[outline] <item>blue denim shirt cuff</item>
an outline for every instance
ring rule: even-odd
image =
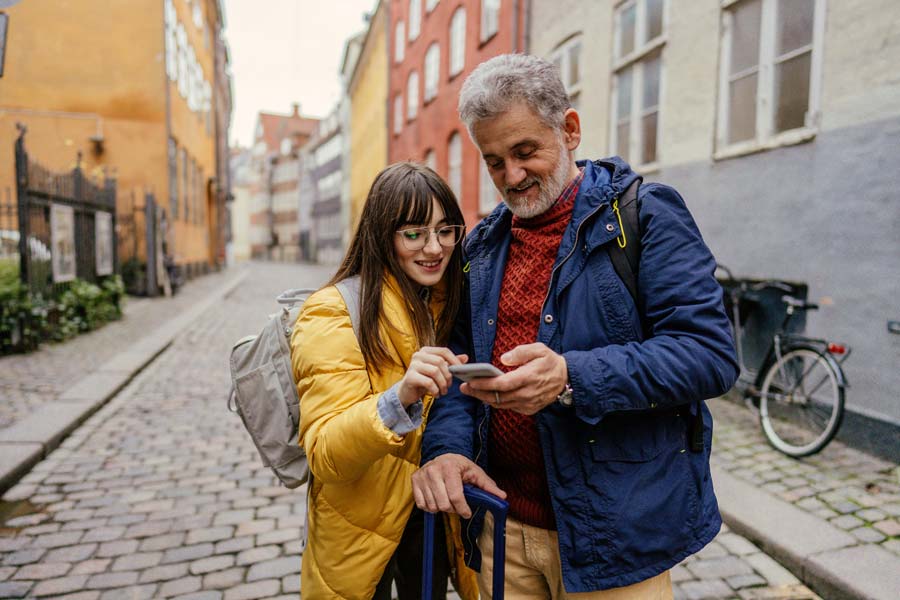
[[[422,424],[423,403],[420,399],[405,409],[399,400],[398,383],[393,386],[383,393],[378,402],[377,408],[379,416],[386,427],[396,434],[401,436],[416,430]]]

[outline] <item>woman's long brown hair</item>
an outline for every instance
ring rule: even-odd
[[[464,225],[464,219],[454,194],[444,180],[428,167],[414,162],[401,162],[390,165],[377,175],[369,191],[356,232],[338,270],[329,285],[359,274],[361,282],[359,341],[366,363],[379,372],[392,360],[379,332],[385,272],[390,273],[397,281],[419,345],[447,344],[461,300],[463,289],[462,243],[455,245],[443,278],[446,288],[446,302],[441,313],[433,324],[429,307],[419,292],[421,288],[404,273],[396,257],[394,243],[396,232],[406,226],[424,226],[430,223],[435,198],[444,212],[445,224]],[[393,326],[385,321],[384,326]]]

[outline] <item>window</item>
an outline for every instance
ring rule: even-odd
[[[449,76],[454,76],[463,70],[465,62],[466,13],[464,7],[460,7],[455,12],[451,20],[450,31],[450,49]]]
[[[409,0],[409,40],[412,41],[419,37],[421,26],[421,0]]]
[[[486,41],[498,32],[499,25],[499,20],[500,0],[482,0],[481,19],[481,42]]]
[[[335,134],[334,136],[319,145],[314,151],[314,155],[316,164],[321,166],[326,164],[341,155],[343,142],[341,134]]]
[[[426,0],[425,6],[426,10],[426,12],[430,12],[436,7],[439,2],[439,0]]]
[[[461,201],[462,163],[462,147],[461,138],[458,132],[454,132],[451,136],[448,143],[448,177],[447,181],[458,201]]]
[[[170,214],[171,218],[177,218],[179,209],[178,206],[179,201],[178,196],[178,150],[177,145],[174,139],[170,137],[168,145],[168,164],[169,178]]]
[[[424,101],[427,102],[435,97],[437,92],[439,78],[440,56],[440,48],[437,42],[433,42],[429,47],[426,53],[425,62]]]
[[[403,61],[405,56],[405,26],[403,20],[397,23],[395,30],[395,46],[394,51],[395,62],[399,63]]]
[[[611,145],[614,153],[635,164],[649,164],[658,161],[659,110],[662,75],[665,23],[665,0],[633,0],[622,5],[616,12],[614,45],[616,57],[614,62],[612,110]]]
[[[573,107],[577,109],[581,88],[581,63],[580,59],[582,47],[582,39],[580,33],[562,43],[552,52],[550,59],[559,68],[561,77],[568,93]]]
[[[820,81],[824,12],[823,0],[744,0],[723,3],[723,36],[720,78],[717,148],[737,152],[808,139],[814,132],[818,110],[818,86]]]
[[[185,213],[185,221],[190,222],[195,215],[196,203],[196,179],[195,164],[193,158],[189,157],[186,164],[186,184],[187,188],[186,192]]]
[[[394,100],[394,126],[393,128],[394,134],[398,134],[402,131],[403,119],[403,104],[402,95],[398,94]]]
[[[499,193],[492,180],[485,161],[480,161],[479,188],[479,215],[485,215],[491,212],[496,206],[500,200]]]
[[[407,88],[407,116],[408,120],[413,120],[417,115],[419,96],[419,79],[417,71],[413,71],[408,75]]]
[[[199,167],[198,174],[198,194],[199,202],[197,214],[198,222],[202,224],[205,220],[207,210],[207,186],[203,169]]]
[[[181,161],[182,180],[183,180],[181,197],[183,198],[184,214],[184,219],[187,220],[189,216],[190,194],[188,164],[188,158],[185,150],[182,146],[180,150],[181,156]]]
[[[437,168],[436,163],[436,158],[434,150],[428,150],[425,155],[424,164],[435,172]]]

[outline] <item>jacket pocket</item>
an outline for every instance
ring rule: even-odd
[[[602,540],[603,569],[608,576],[634,571],[671,559],[692,540],[692,528],[696,518],[698,493],[691,468],[691,454],[685,450],[686,434],[685,420],[673,411],[648,412],[610,414],[596,426],[588,443],[587,485],[594,498],[594,514],[591,521],[597,529],[595,539]]]
[[[684,421],[672,412],[655,413],[642,411],[640,412],[614,413],[604,418],[593,430],[588,440],[591,456],[594,461],[608,461],[632,463],[646,462],[655,459],[665,450],[676,450],[684,447]]]

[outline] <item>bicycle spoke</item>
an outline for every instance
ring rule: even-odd
[[[826,381],[831,381],[830,373],[826,371],[825,375],[819,381],[813,388],[813,389],[808,392],[803,391],[808,397],[812,397],[818,390]]]
[[[839,418],[841,407],[841,394],[836,373],[829,364],[827,358],[812,348],[791,349],[771,367],[760,391],[761,405],[760,418],[765,435],[776,448],[792,456],[804,456],[820,450],[834,434],[834,425]]]
[[[817,366],[818,362],[816,360],[812,360],[810,366],[810,367],[803,372],[801,374],[797,379],[797,383],[795,385],[790,391],[792,394],[796,389],[796,387],[800,385],[804,382],[807,375]],[[810,394],[810,395],[815,392],[815,388]],[[804,361],[800,358],[801,363]]]

